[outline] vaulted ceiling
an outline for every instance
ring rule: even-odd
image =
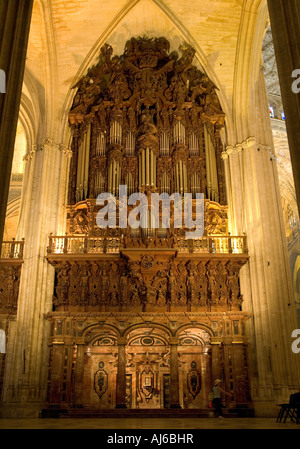
[[[65,116],[71,104],[75,92],[71,88],[96,60],[102,45],[106,42],[112,45],[116,54],[122,53],[126,42],[130,37],[139,35],[164,36],[170,41],[172,50],[177,48],[182,41],[186,41],[196,49],[196,57],[198,65],[203,68],[218,87],[221,104],[228,116],[233,113],[235,100],[236,72],[241,57],[250,58],[246,51],[255,46],[255,28],[252,17],[256,18],[266,6],[266,0],[195,0],[191,2],[179,0],[35,0],[34,4],[26,67],[25,85],[34,84],[35,89],[24,89],[24,96],[30,96],[39,117],[44,117],[44,129],[39,131],[41,135],[46,133],[56,138],[58,124],[65,120]],[[247,42],[243,36],[248,33]],[[267,20],[266,11],[262,16]]]

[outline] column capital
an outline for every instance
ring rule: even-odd
[[[118,344],[124,346],[125,346],[127,342],[127,338],[125,337],[119,337],[118,340]]]
[[[271,145],[267,145],[259,143],[256,139],[255,137],[250,137],[241,143],[237,143],[237,144],[233,146],[231,145],[226,147],[226,150],[222,153],[222,157],[223,159],[227,158],[230,154],[233,154],[241,152],[248,149],[255,150],[260,150],[269,152],[269,154],[272,159],[276,158]]]
[[[229,156],[227,151],[223,151],[221,154],[221,156],[223,160],[227,160]]]
[[[178,345],[178,338],[176,337],[170,337],[169,340],[169,345]]]
[[[82,346],[86,344],[85,339],[85,337],[76,337],[76,339],[74,341],[75,344],[79,346]]]
[[[217,337],[211,337],[211,344],[214,345],[219,345],[223,343],[223,338]]]
[[[27,162],[39,151],[43,151],[44,149],[55,150],[61,151],[64,154],[69,158],[73,157],[72,156],[72,151],[67,145],[59,143],[57,143],[52,140],[48,138],[46,138],[42,143],[38,144],[33,144],[32,147],[31,151],[26,154],[23,158],[24,161]]]

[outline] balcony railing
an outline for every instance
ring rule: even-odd
[[[49,241],[49,246],[47,250],[49,254],[96,254],[119,253],[120,249],[120,238],[95,237],[95,238],[90,237],[66,236],[50,236]]]
[[[23,259],[24,243],[24,239],[21,241],[17,241],[14,239],[11,241],[3,241],[1,249],[0,259]]]
[[[126,247],[126,249],[133,248],[149,248],[153,249],[158,248],[163,249],[172,248],[181,253],[239,254],[248,254],[247,241],[246,236],[208,236],[193,240],[189,240],[179,237],[170,244],[171,239],[161,239],[156,246],[157,238],[148,237],[144,239],[139,238],[135,239],[130,239],[130,245],[126,244],[126,240],[119,237],[98,237],[66,235],[67,236],[50,236],[48,250],[48,254],[55,254],[59,255],[70,254],[116,254]]]
[[[226,236],[209,236],[191,240],[183,239],[178,240],[178,252],[183,253],[199,253],[222,254],[248,254],[247,241],[246,236]]]

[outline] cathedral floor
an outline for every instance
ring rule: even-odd
[[[158,418],[140,419],[136,418],[124,419],[116,419],[108,418],[103,420],[99,419],[0,419],[0,429],[300,429],[300,425],[288,422],[284,423],[276,423],[276,418],[226,418],[222,421],[217,418],[191,418],[185,419],[169,418]]]

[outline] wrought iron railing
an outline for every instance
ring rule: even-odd
[[[17,241],[14,239],[11,241],[3,241],[1,249],[0,259],[23,259],[24,245],[24,239],[21,241]]]
[[[156,244],[158,239],[149,237],[144,239],[139,238],[135,239],[129,239],[118,237],[98,237],[69,235],[63,236],[55,236],[51,235],[49,238],[48,254],[114,254],[118,253],[125,248],[149,248],[153,249],[158,248],[171,248],[175,249],[180,253],[199,253],[222,254],[248,254],[247,241],[246,236],[232,236],[228,235],[216,236],[206,236],[199,239],[189,240],[182,237],[178,237],[170,243],[172,239],[162,239],[161,245]],[[133,243],[136,239],[136,244]]]

